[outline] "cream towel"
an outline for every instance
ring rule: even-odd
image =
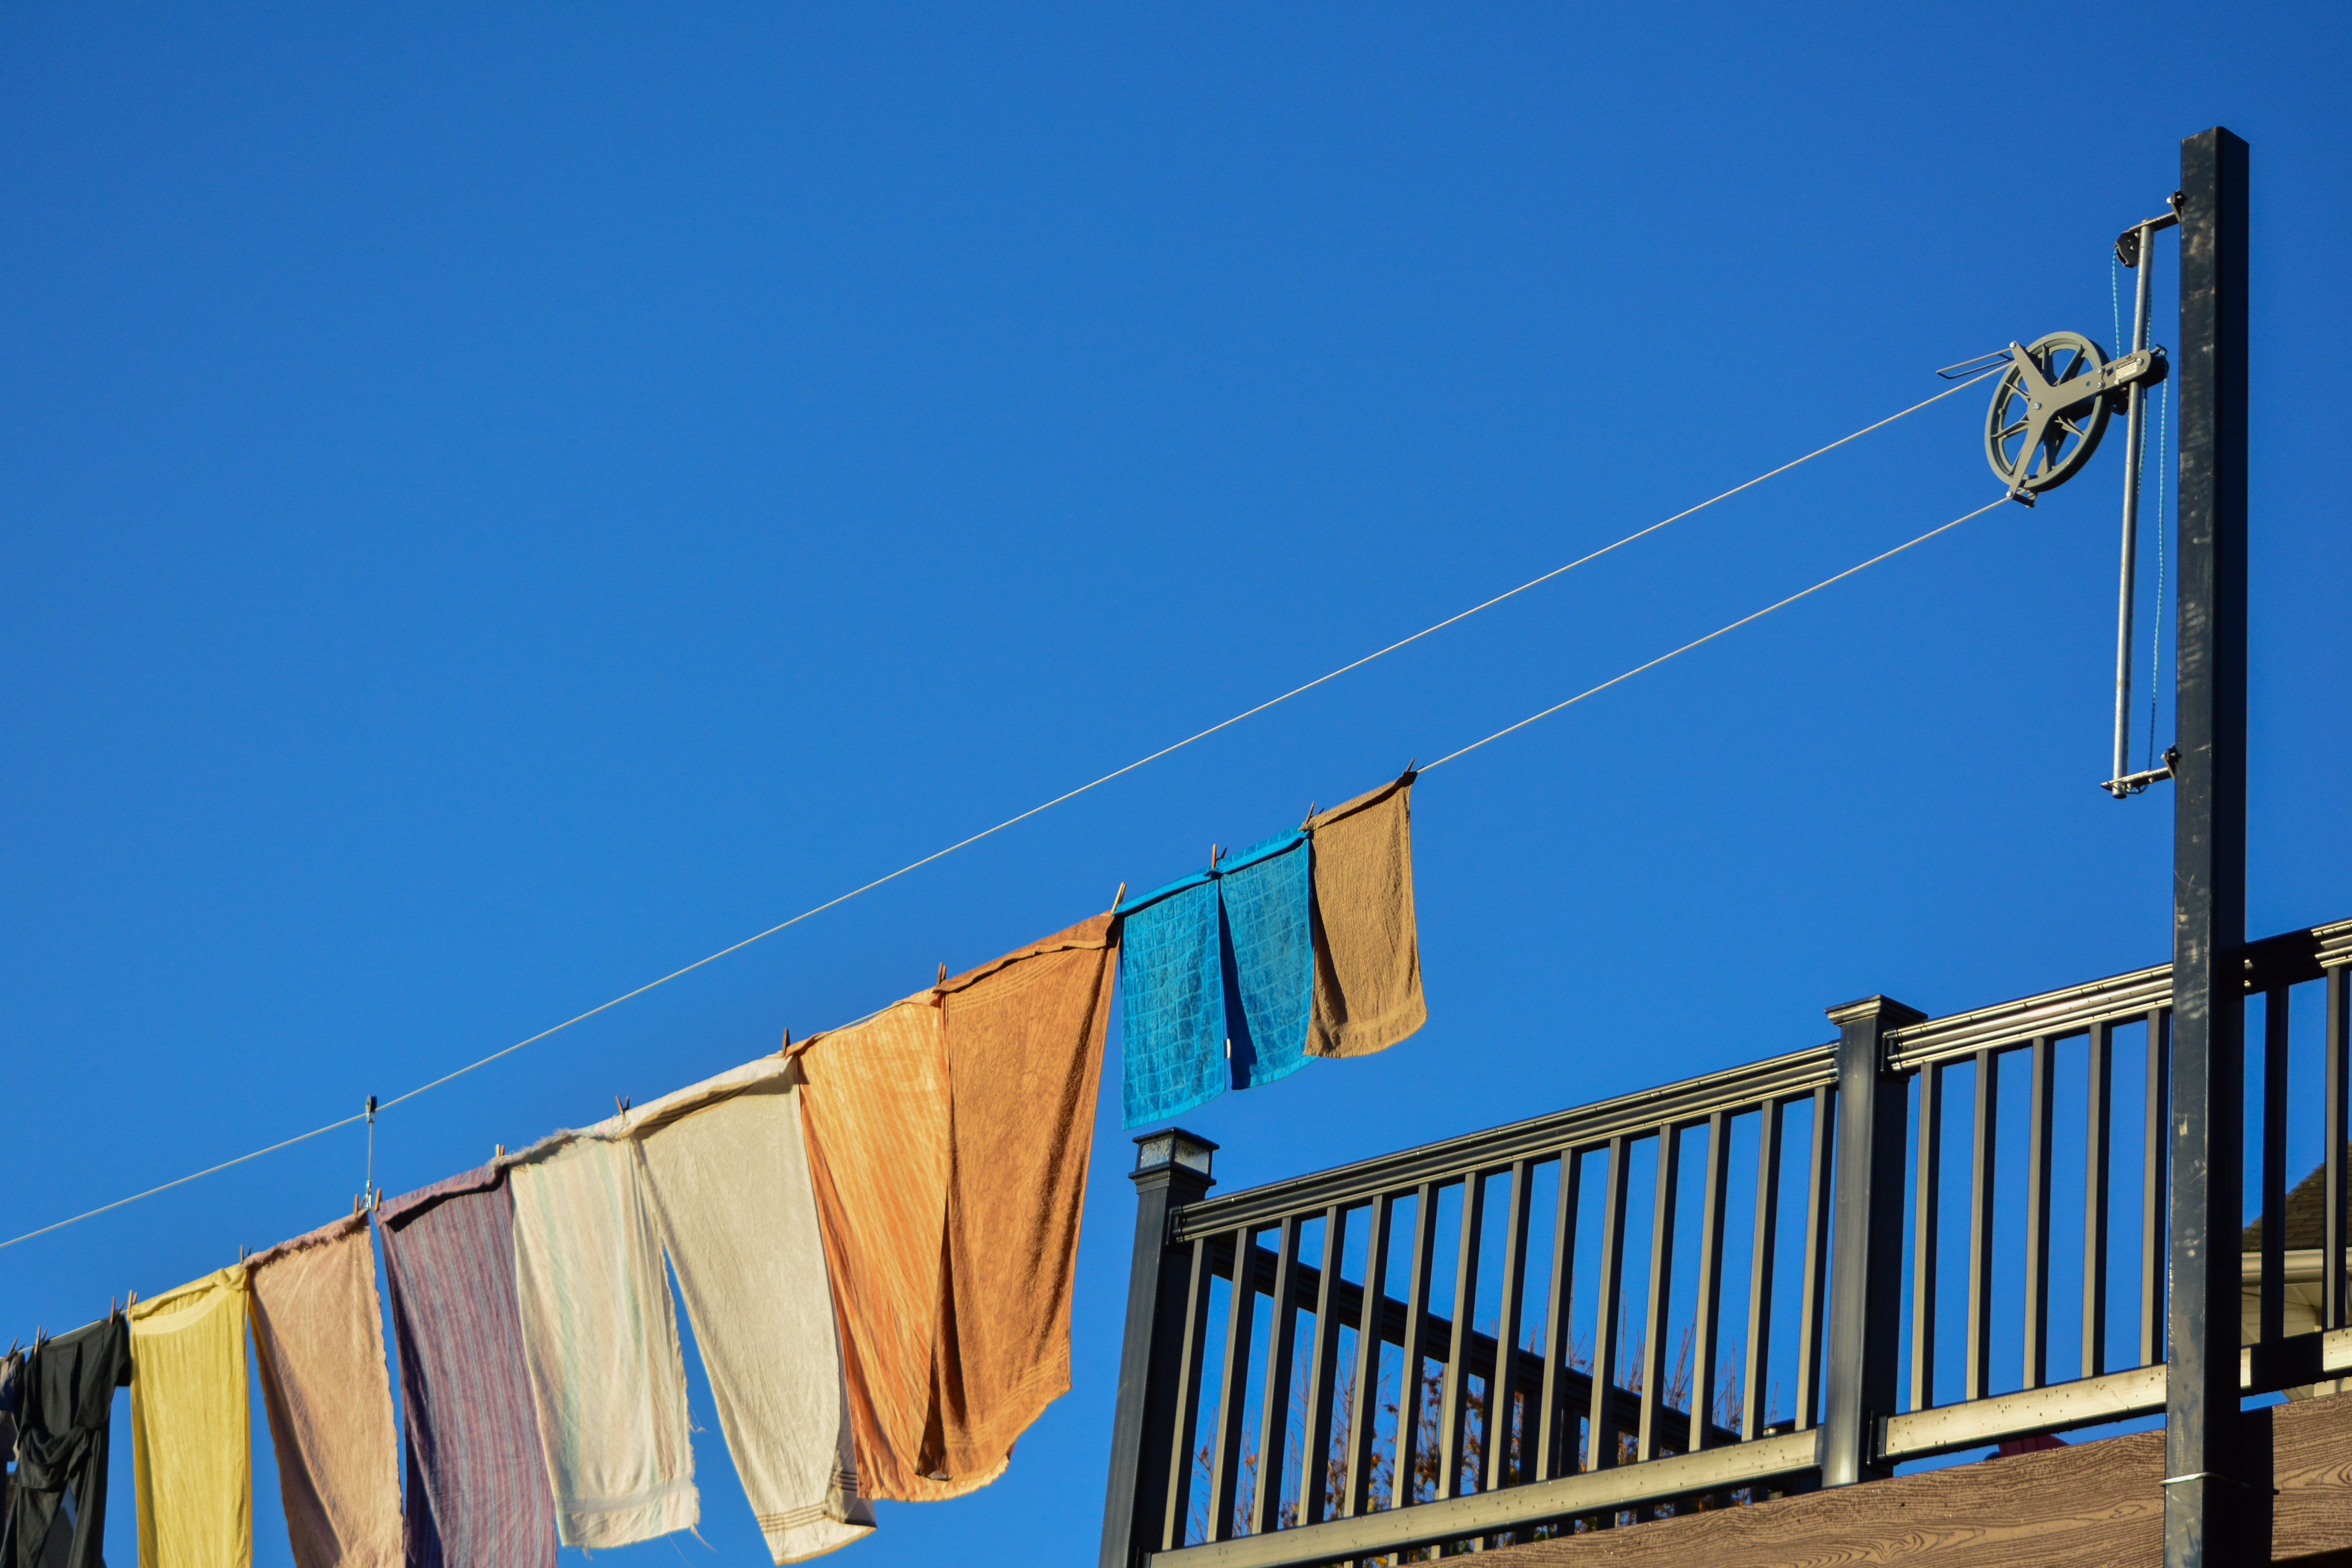
[[[635,1152],[627,1144],[559,1132],[518,1158],[511,1167],[517,1295],[525,1350],[562,1544],[593,1549],[622,1545],[693,1526],[698,1517],[682,1358],[660,1243],[642,1193]]]
[[[279,1245],[248,1261],[253,1334],[292,1551],[298,1568],[400,1568],[404,1557],[395,1435],[373,1251],[366,1215],[354,1215]]]
[[[779,1565],[821,1555],[866,1535],[874,1528],[874,1510],[859,1492],[836,1330],[803,1137],[797,1063],[770,1056],[668,1096],[608,1124],[635,1137],[713,1394],[722,1432],[773,1560]]]
[[[247,1363],[247,1269],[240,1264],[134,1306],[128,1312],[133,1373],[131,1406],[142,1568],[245,1568],[251,1563],[252,1494]]]

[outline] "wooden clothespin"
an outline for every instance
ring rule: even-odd
[[[938,973],[935,983],[935,988],[943,985],[947,976],[947,967],[942,960],[938,966]]]
[[[505,1144],[501,1142],[494,1144],[494,1159],[503,1159],[507,1152]]]
[[[1417,772],[1417,757],[1409,759],[1402,776],[1411,777]]]
[[[373,1192],[371,1207],[373,1211],[380,1212],[383,1206],[383,1190],[379,1187]]]
[[[1118,885],[1111,907],[1111,911],[1116,913],[1123,903],[1124,896],[1127,889],[1127,884],[1122,880]]]
[[[782,1042],[779,1052],[779,1056],[789,1056],[792,1045],[792,1035],[788,1026],[783,1029]]]
[[[1218,863],[1223,849],[1220,846],[1213,842],[1209,862],[1209,868],[1213,873],[1216,871]]]
[[[617,1114],[626,1115],[630,1108],[630,1098],[623,1095],[614,1095],[614,1100]]]
[[[364,1194],[354,1194],[352,1208],[352,1217],[357,1217],[362,1211],[364,1201]]]

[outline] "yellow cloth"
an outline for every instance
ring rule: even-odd
[[[1410,795],[1415,774],[1411,773],[1311,818],[1316,970],[1314,1005],[1307,1051],[1318,1057],[1352,1057],[1381,1051],[1415,1033],[1428,1018],[1419,968],[1412,867]]]
[[[252,1540],[252,1486],[247,1366],[247,1276],[242,1265],[225,1269],[130,1309],[128,1316],[133,1366],[131,1405],[141,1568],[250,1568]]]

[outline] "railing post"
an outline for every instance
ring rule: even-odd
[[[2234,1520],[2246,1484],[2238,1450],[2243,1068],[2243,964],[2246,834],[2248,144],[2218,126],[2182,142],[2180,251],[2179,524],[2179,563],[2176,744],[2169,1345],[2167,1381],[2164,1560],[2168,1568],[2203,1568],[2268,1559],[2268,1542],[2249,1542]]]
[[[1825,1488],[1846,1485],[1888,1472],[1873,1460],[1876,1421],[1895,1413],[1898,1384],[1902,1297],[1902,1254],[1908,1093],[1905,1079],[1886,1070],[1888,1032],[1927,1016],[1898,1002],[1877,995],[1827,1010],[1839,1028],[1837,1145],[1832,1236],[1832,1288],[1826,1365],[1825,1415],[1821,1441],[1822,1483]]]
[[[1164,1517],[1177,1407],[1191,1254],[1170,1244],[1171,1213],[1203,1197],[1213,1183],[1210,1166],[1216,1144],[1176,1128],[1137,1137],[1137,1165],[1130,1177],[1137,1188],[1138,1210],[1100,1556],[1100,1568],[1133,1568],[1157,1543],[1157,1532]]]

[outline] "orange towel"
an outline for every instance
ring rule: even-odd
[[[1307,1048],[1311,1056],[1347,1057],[1376,1053],[1412,1035],[1427,1019],[1418,961],[1411,850],[1410,796],[1413,773],[1311,818],[1316,965],[1314,1009]]]
[[[802,1108],[850,1408],[860,1489],[868,1498],[921,1501],[952,1497],[992,1477],[961,1486],[934,1476],[938,1464],[925,1458],[926,1437],[934,1423],[932,1377],[950,1164],[950,1111],[940,1011],[927,992],[847,1029],[816,1037],[798,1047],[804,1078]]]
[[[933,1501],[974,1490],[1003,1472],[1014,1440],[1047,1403],[1067,1388],[1070,1297],[1115,951],[1107,914],[954,978],[864,1023],[802,1044],[803,1107],[864,1494],[877,1499]]]

